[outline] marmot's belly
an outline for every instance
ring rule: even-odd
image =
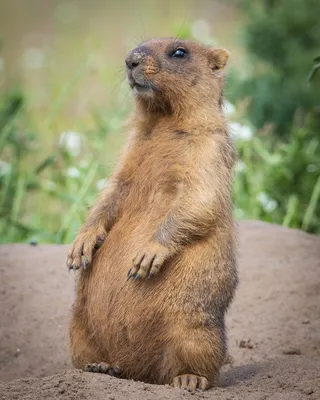
[[[128,272],[132,265],[132,260],[145,241],[141,234],[130,235],[129,231],[116,230],[111,232],[104,244],[98,252],[88,279],[88,306],[89,318],[95,326],[101,327],[106,325],[111,335],[125,327],[129,319],[131,326],[134,320],[135,329],[146,329],[145,322],[149,319],[159,319],[159,315],[168,304],[169,299],[165,300],[164,292],[172,291],[169,286],[180,278],[177,273],[177,263],[181,263],[181,257],[177,257],[174,262],[169,262],[164,264],[158,275],[154,276],[150,279],[127,280]]]
[[[100,250],[92,267],[92,272],[89,277],[87,302],[88,308],[88,325],[95,342],[99,344],[100,350],[108,362],[121,365],[124,370],[133,370],[137,372],[141,370],[142,376],[135,376],[135,379],[144,379],[142,371],[146,361],[156,369],[159,362],[161,362],[163,349],[166,344],[164,338],[168,336],[166,321],[168,317],[168,305],[163,298],[163,290],[167,291],[168,282],[164,278],[168,273],[170,265],[166,265],[162,271],[151,279],[127,281],[127,273],[131,266],[134,250],[143,244],[141,237],[128,237],[128,231],[122,236],[112,232]]]
[[[145,242],[147,228],[126,230],[124,222],[113,229],[98,253],[89,276],[87,300],[88,324],[91,334],[95,336],[95,341],[101,345],[101,349],[108,357],[108,362],[121,362],[122,365],[142,362],[147,357],[150,363],[159,363],[163,357],[163,351],[169,347],[171,338],[177,330],[183,329],[178,324],[190,327],[206,324],[211,312],[217,310],[215,303],[221,308],[221,290],[214,290],[223,282],[218,282],[216,252],[212,244],[203,242],[193,246],[192,250],[188,247],[172,260],[164,265],[159,274],[149,279],[134,280],[127,281],[127,273],[132,264],[132,259],[137,251]],[[224,271],[223,279],[229,280],[228,271]]]

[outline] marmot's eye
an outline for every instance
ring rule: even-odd
[[[182,58],[186,57],[187,53],[187,51],[186,50],[182,48],[180,48],[176,49],[172,54],[172,57],[178,58]]]

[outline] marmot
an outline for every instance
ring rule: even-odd
[[[132,131],[122,158],[99,199],[93,207],[68,256],[67,269],[80,269],[73,308],[70,332],[72,360],[75,367],[88,371],[106,373],[124,378],[159,384],[168,384],[189,390],[206,389],[215,383],[226,354],[225,313],[233,297],[237,284],[237,273],[235,255],[235,232],[232,211],[232,178],[235,153],[222,110],[223,71],[228,58],[228,51],[203,45],[194,41],[171,39],[154,39],[143,43],[129,53],[125,61],[128,80],[135,96],[136,108],[132,123]],[[97,249],[98,241],[103,244]]]

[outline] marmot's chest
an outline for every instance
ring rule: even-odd
[[[134,171],[134,176],[132,180],[133,185],[136,189],[144,192],[146,191],[150,193],[171,193],[175,191],[183,180],[187,172],[187,167],[185,164],[183,158],[179,159],[168,154],[159,154],[155,157],[151,154],[146,156],[137,166]]]
[[[176,197],[181,186],[187,174],[187,169],[185,164],[183,158],[178,159],[171,154],[158,153],[150,152],[145,152],[140,159],[136,160],[134,168],[131,169],[131,176],[129,180],[128,195],[125,202],[124,208],[132,210],[144,210],[149,212],[162,212],[161,210],[169,208],[171,203]]]
[[[175,135],[161,135],[161,133],[156,133],[158,134],[148,140],[144,140],[137,143],[135,154],[135,158],[132,171],[135,175],[145,176],[151,179],[155,179],[157,180],[162,177],[166,178],[176,177],[180,176],[191,167],[191,161],[194,157],[193,153],[195,149],[183,140],[178,140]]]

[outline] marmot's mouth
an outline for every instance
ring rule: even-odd
[[[147,82],[143,84],[137,82],[133,79],[132,78],[129,82],[131,88],[135,94],[139,93],[140,94],[153,91],[153,87],[152,87],[151,83]]]
[[[144,79],[139,79],[139,81],[146,81],[144,82],[138,82],[133,76],[130,70],[127,74],[128,81],[131,88],[132,89],[137,92],[143,92],[148,91],[153,89],[153,85],[148,81]]]
[[[149,86],[151,85],[142,85],[136,82],[134,82],[131,86],[132,89],[136,89],[139,92],[148,91],[146,90],[150,90],[153,89]]]

